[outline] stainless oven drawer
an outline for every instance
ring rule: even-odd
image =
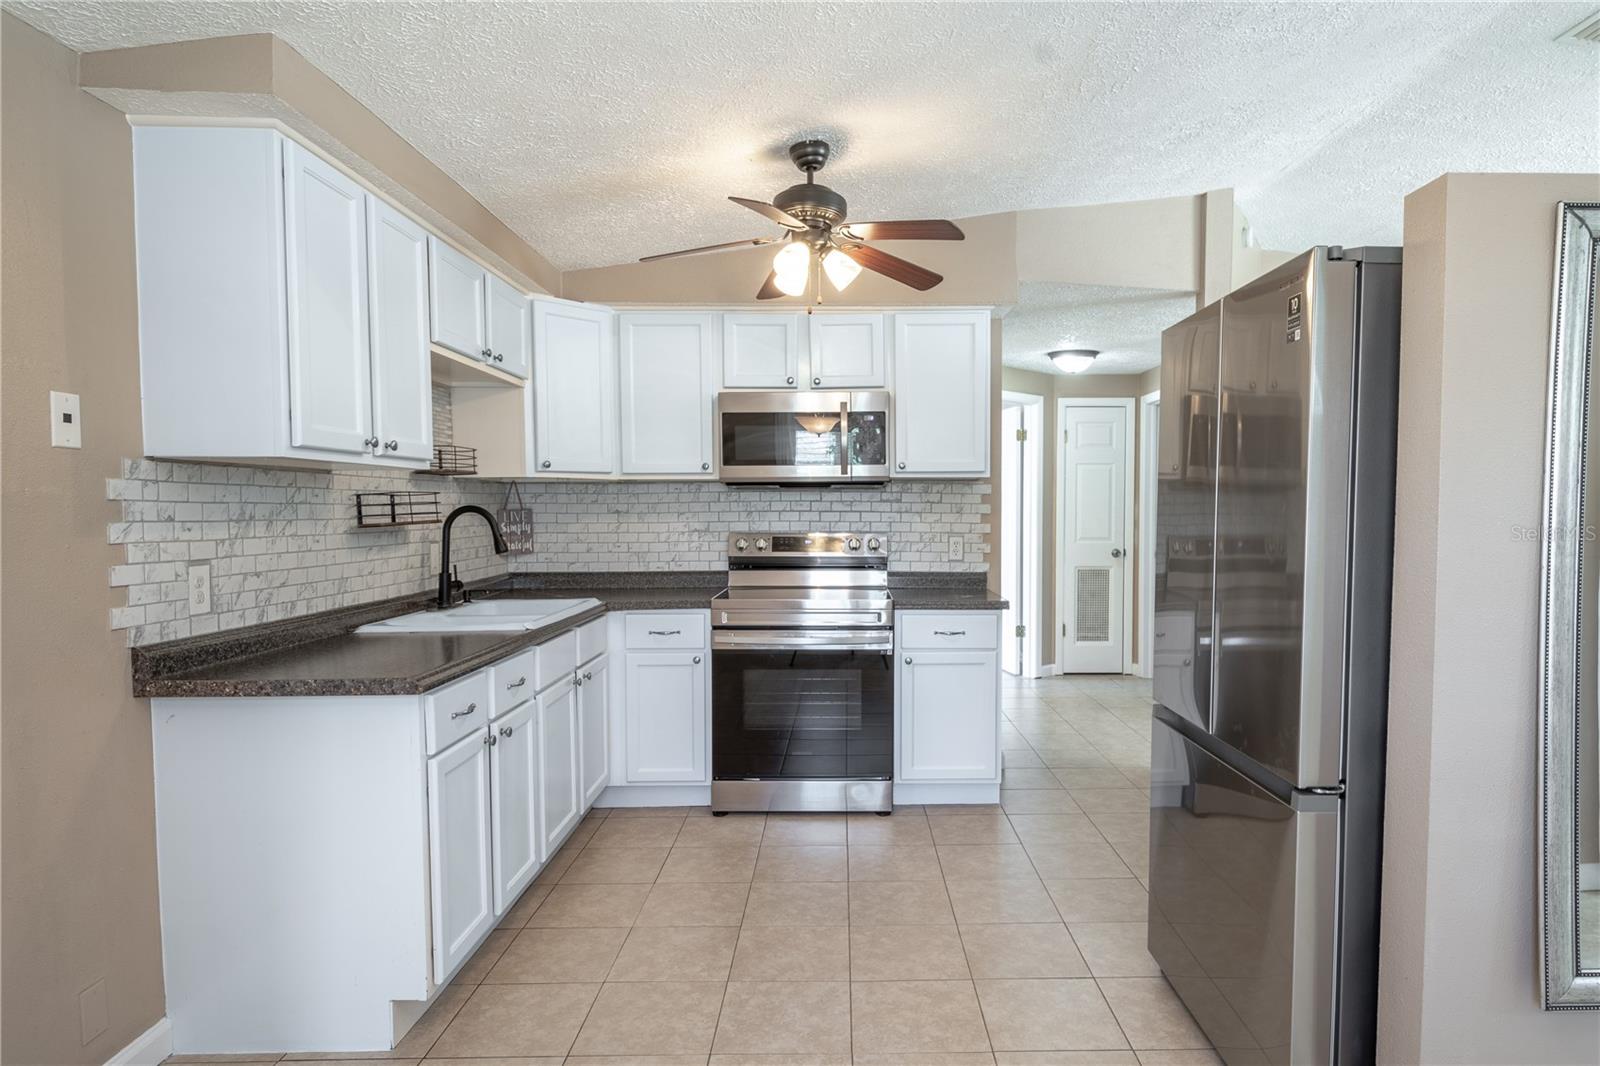
[[[713,629],[712,650],[780,650],[893,651],[893,632],[887,629],[842,631],[799,629],[768,630],[732,629]]]
[[[879,627],[887,629],[891,624],[891,609],[877,610],[846,610],[832,611],[807,609],[802,612],[778,610],[771,611],[729,610],[714,607],[714,625],[720,627],[764,628],[771,629],[802,626],[806,629],[840,627]]]

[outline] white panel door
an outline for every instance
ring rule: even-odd
[[[580,669],[582,683],[578,693],[578,709],[580,744],[580,772],[582,807],[590,807],[609,782],[609,655],[603,654]]]
[[[440,983],[468,956],[480,937],[496,920],[491,868],[490,813],[490,751],[487,731],[481,728],[427,761],[432,922],[434,953],[433,978]]]
[[[894,391],[895,476],[922,476],[981,475],[989,472],[990,394],[990,324],[987,312],[934,312],[895,314]]]
[[[886,363],[883,314],[817,314],[810,316],[810,387],[823,389],[883,387],[886,383]]]
[[[799,387],[800,357],[805,315],[792,313],[727,313],[722,316],[723,362],[723,388],[744,388],[778,389]]]
[[[995,781],[999,773],[997,654],[989,651],[912,651],[904,653],[896,667],[899,705],[897,781]]]
[[[431,338],[434,343],[474,359],[484,360],[487,344],[485,325],[485,304],[488,275],[484,268],[437,237],[429,237],[429,246]]]
[[[617,387],[612,312],[608,309],[535,299],[534,308],[533,402],[534,412],[532,469],[535,474],[612,473],[616,470]]]
[[[579,741],[577,711],[577,691],[569,678],[550,687],[538,696],[536,706],[540,762],[537,777],[541,861],[547,861],[581,816],[579,784]]]
[[[707,700],[705,655],[701,652],[678,651],[674,652],[631,652],[626,655],[625,714],[627,784],[666,782],[700,784],[709,783],[707,763]]]
[[[1123,664],[1124,569],[1129,565],[1126,521],[1128,411],[1125,406],[1072,406],[1064,407],[1060,506],[1062,635],[1058,664],[1063,672],[1122,672]]]
[[[355,454],[370,454],[371,418],[366,221],[366,195],[359,185],[329,164],[294,143],[285,142],[285,186],[291,445]]]
[[[535,876],[541,865],[539,857],[538,794],[539,744],[534,722],[536,702],[528,701],[491,722],[491,815],[495,913],[502,916]]]
[[[525,379],[529,375],[532,347],[532,306],[530,297],[493,275],[488,275],[485,301],[487,346],[491,354],[489,361],[496,368]]]
[[[419,225],[379,199],[368,196],[367,215],[373,434],[379,438],[378,455],[427,462],[432,453],[432,404],[427,301],[427,234]]]
[[[623,314],[618,317],[620,390],[621,473],[708,477],[712,477],[714,408],[716,387],[716,318],[708,313]]]

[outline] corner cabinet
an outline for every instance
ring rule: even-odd
[[[532,476],[611,475],[616,471],[617,373],[614,340],[614,313],[610,309],[552,299],[533,299],[533,371],[530,403],[532,426],[528,471]]]
[[[620,377],[621,475],[714,478],[713,433],[719,339],[715,313],[621,313],[617,318]]]
[[[949,613],[944,612],[896,611],[896,803],[997,802],[1000,777],[999,640],[1000,611]]]
[[[893,421],[895,445],[893,477],[985,476],[990,472],[991,326],[988,311],[955,312],[903,312],[894,314],[893,367]]]

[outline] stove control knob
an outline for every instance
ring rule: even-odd
[[[867,547],[869,551],[878,551],[882,545],[877,537],[872,537],[867,540]]]
[[[859,551],[862,546],[862,541],[857,537],[853,536],[847,539],[846,545],[849,551]]]
[[[749,540],[740,536],[735,542],[735,549],[741,552],[748,550],[749,545]]]
[[[757,538],[755,545],[757,551],[766,551],[769,546],[768,540],[765,538]]]

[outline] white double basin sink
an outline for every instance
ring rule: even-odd
[[[533,630],[575,616],[600,605],[600,600],[593,598],[576,599],[501,599],[469,603],[445,609],[428,609],[361,626],[355,631],[359,634],[510,632]]]

